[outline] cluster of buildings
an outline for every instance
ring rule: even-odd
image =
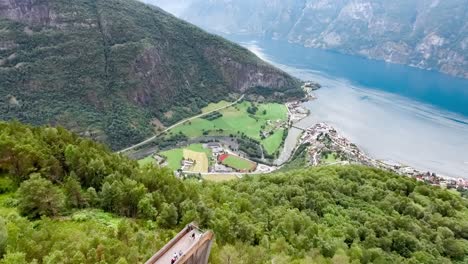
[[[310,163],[315,166],[321,164],[322,162],[323,153],[338,153],[342,158],[340,162],[344,164],[347,164],[351,162],[357,163],[369,166],[377,166],[379,164],[374,160],[359,150],[357,146],[344,137],[338,134],[336,130],[328,124],[323,123],[319,123],[307,129],[301,138],[301,144],[309,144]]]
[[[426,172],[428,173],[418,174],[414,176],[418,181],[426,182],[427,183],[435,186],[439,186],[444,188],[455,189],[468,190],[468,179],[458,178],[444,177],[438,176],[434,173]]]
[[[311,93],[313,91],[317,90],[321,88],[321,85],[318,83],[310,81],[307,82],[306,81],[302,87],[303,89],[306,93]]]
[[[368,156],[364,153],[354,144],[344,137],[338,134],[336,130],[330,125],[323,123],[319,123],[307,129],[301,138],[300,144],[308,144],[311,146],[308,148],[311,165],[320,165],[324,152],[328,152],[339,153],[341,160],[337,163],[344,164],[354,163],[389,170],[405,176],[412,177],[419,181],[425,182],[432,185],[447,188],[452,188],[468,190],[468,179],[447,177],[439,176],[434,173],[428,172],[423,172],[408,166],[404,166],[395,162],[377,160]]]
[[[302,106],[302,102],[300,101],[293,101],[295,102],[290,102],[286,103],[286,107],[288,108],[289,118],[288,123],[291,125],[303,119],[309,115],[310,114],[309,110]]]
[[[189,171],[196,165],[196,161],[194,160],[184,158],[181,163],[181,167],[180,170],[185,171]]]

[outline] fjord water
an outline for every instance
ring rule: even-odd
[[[322,84],[323,88],[316,92],[318,99],[305,104],[311,111],[311,116],[301,122],[301,126],[309,126],[319,122],[326,122],[332,125],[342,134],[354,142],[367,153],[378,159],[395,161],[423,170],[427,170],[448,176],[468,178],[468,80],[448,76],[440,73],[422,70],[406,66],[387,63],[315,49],[311,49],[280,41],[249,41],[237,38],[233,41],[238,41],[264,59],[280,67],[284,70],[304,80],[313,80]]]

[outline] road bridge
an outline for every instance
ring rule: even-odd
[[[210,231],[204,232],[198,228],[195,224],[192,223],[188,225],[161,249],[145,263],[148,264],[207,264],[209,257],[212,243],[214,236],[213,232]]]

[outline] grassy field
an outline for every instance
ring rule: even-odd
[[[191,150],[187,149],[183,149],[183,157],[186,159],[195,161],[195,165],[190,170],[191,172],[204,173],[208,172],[208,168],[209,164],[208,158],[205,152],[198,152]]]
[[[151,156],[149,156],[143,159],[139,160],[138,161],[139,165],[142,166],[146,166],[148,164],[153,164],[154,166],[155,162],[155,159]]]
[[[181,162],[183,159],[183,150],[181,149],[174,149],[172,150],[166,151],[159,153],[163,156],[166,157],[168,165],[166,166],[169,168],[173,170],[176,170],[181,168]]]
[[[181,168],[181,161],[183,160],[184,156],[184,149],[199,153],[203,153],[205,154],[209,165],[209,157],[211,157],[212,153],[210,149],[203,148],[203,144],[192,144],[184,148],[179,148],[166,151],[160,153],[160,155],[166,157],[167,159],[167,163],[168,163],[167,167],[173,170],[176,170]],[[146,158],[138,162],[142,162],[148,158]],[[196,171],[199,172],[207,172],[207,168],[206,171]]]
[[[238,157],[236,156],[230,155],[225,159],[224,159],[222,163],[228,166],[237,170],[246,171],[247,171],[251,170],[255,168],[255,163],[252,162],[248,160]]]
[[[203,144],[192,144],[185,148],[186,149],[191,150],[197,152],[202,152],[206,153],[207,157],[209,157],[213,154],[212,153],[211,149],[207,148],[203,148]]]
[[[202,109],[202,113],[207,113],[215,110],[226,106],[232,103],[233,102],[228,102],[223,100],[217,103],[212,103]]]
[[[208,175],[204,175],[203,178],[205,180],[215,182],[223,182],[235,180],[239,179],[240,178],[236,175],[230,174],[210,174]]]
[[[274,134],[269,137],[268,137],[262,141],[262,144],[266,152],[271,154],[277,151],[281,145],[283,139],[284,129],[278,129]]]
[[[275,103],[261,104],[257,104],[258,110],[256,114],[251,116],[246,110],[253,105],[249,102],[245,101],[236,105],[220,111],[222,117],[211,121],[200,118],[190,121],[171,130],[170,133],[175,134],[181,132],[190,138],[194,138],[202,136],[204,131],[208,131],[210,135],[235,135],[243,133],[249,137],[261,141],[266,151],[271,154],[277,150],[281,144],[284,131],[279,130],[272,135],[262,140],[260,136],[263,126],[267,129],[275,126],[277,121],[280,123],[287,121],[287,109],[285,105]],[[216,107],[208,106],[212,109]]]

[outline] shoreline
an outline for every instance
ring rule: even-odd
[[[322,139],[324,136],[331,140],[332,146],[336,150],[346,152],[350,154],[351,160],[343,161],[344,164],[352,164],[354,163],[386,170],[391,171],[403,176],[414,178],[419,181],[423,181],[432,185],[450,188],[468,188],[468,179],[460,177],[454,177],[439,175],[434,172],[419,170],[407,165],[404,165],[399,162],[378,160],[365,153],[357,146],[346,138],[340,135],[332,126],[325,123],[318,123],[308,128],[306,132],[301,139],[302,140],[300,144],[311,144],[311,151],[314,158],[321,154],[320,144],[324,142]],[[312,166],[320,165],[318,162]]]
[[[315,89],[307,88],[304,84],[303,88],[307,95],[302,99],[284,103],[287,109],[288,117],[287,123],[288,129],[288,136],[284,140],[280,154],[271,164],[266,164],[259,160],[254,161],[263,168],[247,173],[242,173],[242,175],[247,174],[257,175],[258,174],[270,173],[278,170],[291,161],[297,151],[302,145],[312,143],[313,146],[321,141],[317,139],[319,134],[326,134],[333,139],[334,146],[341,152],[346,153],[349,160],[336,162],[331,164],[325,164],[320,162],[321,148],[312,149],[310,152],[312,158],[309,162],[312,166],[331,165],[359,164],[386,170],[394,172],[400,175],[415,178],[419,181],[424,181],[430,184],[440,186],[468,188],[468,180],[461,177],[453,177],[441,175],[422,169],[417,169],[411,166],[405,165],[399,161],[375,159],[371,155],[366,153],[348,139],[340,135],[335,128],[328,124],[323,122],[313,122],[313,124],[306,127],[299,127],[300,121],[310,116],[312,112],[303,105],[319,98],[312,92],[320,88],[320,85],[314,85]],[[213,172],[206,175],[226,175],[239,174],[239,172],[226,173],[222,172]],[[248,160],[253,161],[249,157]],[[190,174],[188,171],[184,173]]]
[[[320,122],[305,128],[299,140],[294,147],[288,160],[281,165],[285,164],[290,161],[293,154],[301,145],[309,143],[313,139],[317,140],[318,134],[315,133],[317,130],[328,135],[332,135],[336,141],[334,143],[342,149],[348,149],[347,152],[353,154],[356,163],[391,171],[403,176],[413,177],[420,181],[425,181],[433,185],[451,187],[459,187],[468,188],[468,179],[461,177],[455,177],[447,176],[433,172],[415,168],[397,161],[375,159],[370,155],[363,152],[358,146],[339,134],[335,128],[328,124]],[[285,103],[290,114],[290,128],[304,129],[296,126],[300,121],[310,115],[310,111],[303,106],[303,102],[299,101]],[[306,98],[314,98],[308,102],[318,99],[311,91],[308,91],[310,96]],[[315,155],[312,159],[316,163],[311,166],[319,166]],[[307,115],[302,114],[307,110]],[[468,161],[464,163],[468,165]]]

